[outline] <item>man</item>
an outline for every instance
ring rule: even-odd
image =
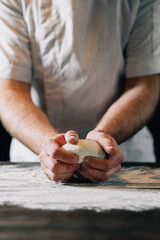
[[[103,0],[54,0],[16,0],[10,1],[0,0],[0,89],[0,115],[2,123],[14,138],[11,147],[11,161],[32,161],[37,154],[44,172],[50,180],[65,181],[72,177],[77,171],[86,178],[98,182],[107,179],[120,170],[123,159],[127,161],[155,161],[151,136],[146,127],[142,128],[152,115],[158,101],[160,62],[160,0],[126,0],[122,1],[116,0],[111,1]],[[106,159],[96,159],[88,158],[79,166],[77,157],[64,151],[60,147],[67,142],[76,143],[79,137],[93,140],[100,144],[106,153]],[[29,148],[25,148],[19,141]],[[35,153],[34,156],[28,149]]]

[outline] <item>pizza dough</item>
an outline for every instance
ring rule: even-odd
[[[101,159],[105,157],[105,154],[103,150],[100,146],[100,145],[95,142],[95,141],[83,139],[80,139],[78,143],[77,144],[73,144],[67,143],[61,147],[61,148],[78,156],[79,160],[78,163],[82,163],[84,158],[87,156],[95,158],[99,158]]]

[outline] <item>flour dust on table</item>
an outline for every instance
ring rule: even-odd
[[[34,209],[62,210],[66,211],[70,210],[87,209],[91,209],[97,211],[102,211],[114,209],[120,209],[137,211],[153,209],[154,208],[160,208],[160,170],[156,168],[144,167],[123,167],[121,172],[118,173],[111,177],[108,181],[100,183],[101,184],[87,183],[79,180],[76,177],[67,183],[60,183],[49,181],[41,170],[39,163],[19,163],[17,164],[0,164],[0,205],[16,205],[27,208]]]

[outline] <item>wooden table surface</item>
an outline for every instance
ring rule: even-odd
[[[17,240],[20,239],[77,239],[100,239],[128,239],[147,239],[149,240],[160,239],[160,169],[158,165],[128,164],[124,164],[121,172],[113,176],[109,181],[98,184],[94,184],[86,183],[77,179],[73,179],[69,183],[63,184],[56,184],[48,181],[40,170],[39,164],[31,163],[21,163],[17,164],[5,163],[0,163],[0,240],[11,239]],[[75,198],[78,193],[80,198]],[[59,198],[54,195],[58,194]],[[84,195],[86,198],[84,202]]]

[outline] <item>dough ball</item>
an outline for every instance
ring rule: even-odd
[[[83,139],[80,139],[78,143],[77,144],[73,144],[67,143],[61,147],[61,148],[78,156],[79,160],[78,164],[79,163],[82,163],[84,158],[87,156],[89,157],[100,158],[102,158],[101,159],[105,157],[105,153],[101,147],[100,146],[100,145],[95,142],[95,141]]]

